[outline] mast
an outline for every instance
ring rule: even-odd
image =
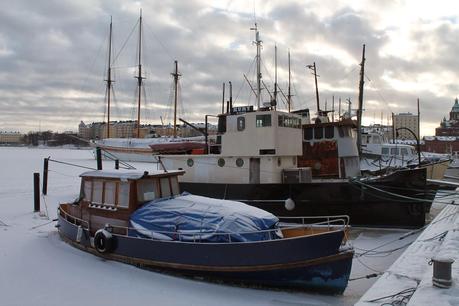
[[[256,44],[257,48],[256,62],[257,76],[257,103],[258,109],[260,108],[261,100],[261,79],[262,77],[260,68],[261,64],[261,44],[262,42],[259,37],[259,32],[257,27],[257,23],[255,23],[255,26],[250,29],[255,31],[255,39],[254,43]]]
[[[110,112],[111,92],[113,80],[111,78],[111,63],[112,43],[112,16],[111,18],[109,32],[109,46],[108,59],[107,80],[105,80],[107,84],[107,89],[106,87],[107,93],[107,138],[110,138]]]
[[[292,98],[291,91],[291,73],[290,56],[290,50],[288,50],[288,92],[287,96],[288,112],[292,111],[291,110],[291,96]]]
[[[274,104],[275,109],[277,105],[277,86],[278,88],[277,81],[277,45],[275,45],[275,75],[274,92],[274,99],[273,97]]]
[[[137,79],[138,83],[138,100],[137,121],[137,138],[140,138],[140,114],[141,100],[142,86],[143,80],[146,77],[142,77],[142,66],[141,61],[142,39],[142,10],[140,10],[139,27],[139,33],[138,54],[138,76],[134,77]]]
[[[222,112],[220,113],[224,114],[225,100],[225,84],[223,81],[222,88],[222,92],[223,90],[222,97]]]
[[[359,156],[361,156],[361,129],[362,121],[363,103],[363,99],[364,79],[364,75],[365,53],[365,44],[363,44],[363,47],[362,54],[360,75],[358,103],[357,118],[358,133],[357,134],[357,144],[358,148]]]
[[[320,108],[319,95],[318,90],[317,75],[318,77],[316,70],[316,64],[314,61],[313,65],[307,65],[308,68],[313,71],[313,74],[315,78],[315,88],[316,94],[317,112],[319,116],[320,114]]]
[[[176,60],[174,61],[175,65],[175,72],[170,74],[174,77],[174,120],[173,137],[176,138],[177,136],[177,129],[176,125],[177,117],[177,108],[178,88],[178,82],[179,76],[181,76],[178,72],[178,61]]]

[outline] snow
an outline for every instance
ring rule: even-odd
[[[455,205],[447,205],[459,200],[459,193],[443,191],[438,193],[432,209],[441,211],[419,236],[372,287],[364,295],[356,305],[362,306],[371,305],[380,305],[381,303],[394,301],[390,299],[379,300],[375,302],[368,302],[375,299],[394,294],[403,290],[412,290],[413,294],[407,305],[459,305],[459,287],[458,283],[459,267],[456,263],[452,265],[453,285],[450,289],[440,289],[432,285],[432,267],[429,263],[431,259],[436,257],[449,258],[459,262],[459,207]]]
[[[193,137],[183,138],[179,137],[175,138],[169,137],[147,138],[112,138],[99,140],[95,141],[96,144],[115,147],[141,148],[149,148],[149,144],[154,144],[172,142],[198,141],[204,141],[204,136]]]
[[[343,296],[329,296],[300,292],[294,292],[247,288],[211,283],[153,272],[116,262],[105,260],[72,247],[60,239],[52,221],[56,216],[56,210],[59,202],[71,201],[78,197],[80,186],[80,174],[86,170],[50,162],[48,196],[41,196],[42,208],[40,213],[33,213],[33,205],[32,172],[42,172],[43,159],[50,156],[55,160],[91,167],[95,167],[96,163],[90,150],[51,149],[43,148],[38,149],[2,147],[0,153],[2,167],[0,181],[0,305],[131,305],[135,304],[180,305],[353,305],[377,279],[363,279],[351,281]],[[395,240],[395,243],[388,245],[386,249],[403,246],[406,241],[396,239],[407,232],[401,230],[353,229],[349,235],[358,253]],[[400,250],[383,257],[369,256],[354,260],[351,278],[361,277],[379,271],[385,271],[404,250]],[[133,163],[140,171],[157,169],[155,164]],[[114,169],[114,161],[104,161],[104,169]]]

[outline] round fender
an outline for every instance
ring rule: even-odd
[[[96,250],[100,253],[106,253],[112,251],[112,250],[114,246],[114,239],[111,233],[104,229],[100,229],[95,233],[94,240],[94,246]]]
[[[285,200],[284,205],[286,210],[291,211],[294,209],[295,209],[295,202],[290,198],[289,198]]]

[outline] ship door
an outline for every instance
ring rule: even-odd
[[[259,184],[260,182],[260,158],[250,158],[249,175],[249,182],[252,184]]]

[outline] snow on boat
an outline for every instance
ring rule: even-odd
[[[58,211],[58,228],[62,239],[77,247],[102,257],[132,264],[191,276],[259,286],[269,286],[340,293],[346,288],[352,264],[353,250],[344,245],[348,220],[347,216],[311,218],[311,224],[307,224],[308,217],[282,220],[263,210],[235,201],[217,200],[200,196],[179,193],[178,177],[185,171],[155,172],[151,173],[132,170],[99,170],[82,173],[81,198],[73,203],[60,204]]]

